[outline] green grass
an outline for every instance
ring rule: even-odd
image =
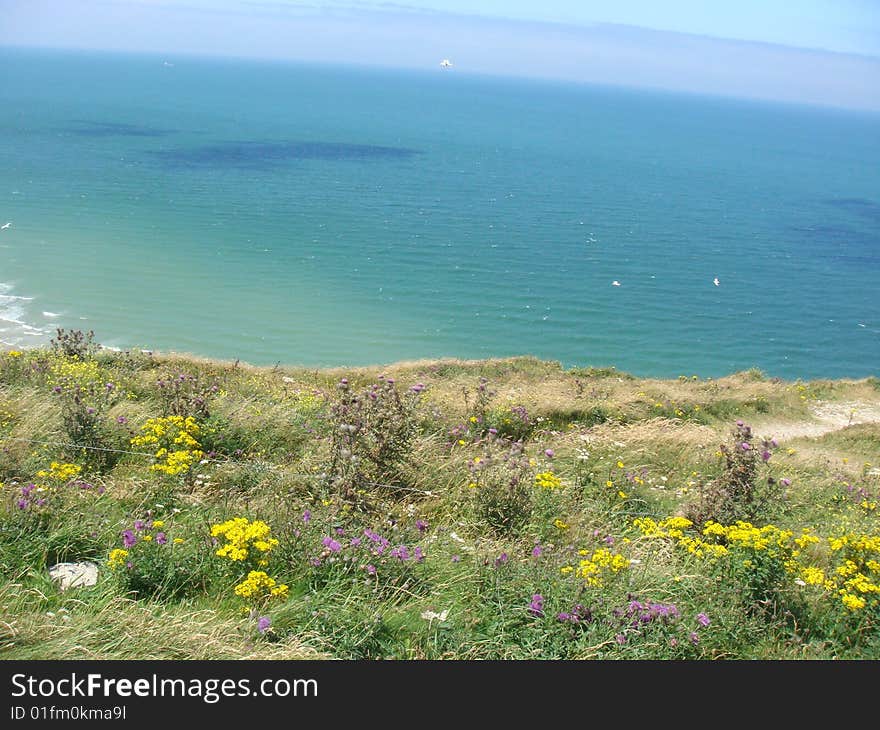
[[[96,351],[79,360],[40,349],[0,355],[0,658],[201,659],[239,658],[594,659],[880,659],[880,536],[880,423],[843,424],[818,435],[790,437],[763,463],[761,437],[815,423],[816,408],[857,403],[865,412],[880,408],[877,378],[788,383],[753,370],[720,378],[640,379],[608,367],[573,368],[528,357],[480,361],[421,361],[367,369],[266,368],[185,357]],[[756,547],[741,537],[712,538],[692,524],[679,536],[647,536],[633,521],[699,513],[747,515],[753,526],[791,531],[777,546]],[[157,445],[131,445],[146,421],[174,413],[197,415],[200,458],[177,475],[155,471]],[[736,449],[735,421],[755,422],[753,487],[774,498],[753,509],[721,454],[722,444]],[[264,552],[252,545],[242,562],[216,555],[222,541],[211,527],[237,517],[265,523],[276,543]],[[46,573],[53,562],[87,559],[101,566],[98,585],[61,592]],[[287,590],[269,599],[235,595],[250,570],[262,570]],[[158,382],[188,376],[183,405],[173,405]],[[108,559],[128,529],[139,539],[114,569]],[[74,477],[52,478],[51,462],[81,466]],[[559,478],[559,489],[541,489],[533,477],[550,470]],[[698,540],[722,544],[724,557],[708,560]],[[361,403],[340,408],[342,377]],[[92,439],[86,451],[72,443],[72,423]],[[396,379],[393,388],[367,393],[382,375]],[[806,582],[806,569],[822,570],[827,585]],[[807,527],[818,540],[794,545]],[[272,620],[265,634],[256,629],[260,615]],[[489,395],[481,407],[476,396],[481,383]]]

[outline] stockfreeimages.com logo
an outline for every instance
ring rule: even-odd
[[[134,679],[109,677],[94,673],[81,676],[74,672],[70,676],[57,679],[36,677],[21,673],[12,676],[12,698],[24,697],[41,699],[98,697],[112,700],[136,697],[145,698],[178,697],[199,698],[212,705],[223,698],[244,697],[317,697],[318,685],[315,679],[302,679],[270,678],[252,682],[249,678],[237,679],[161,678],[154,674]]]

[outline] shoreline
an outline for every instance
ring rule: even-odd
[[[531,364],[563,373],[584,375],[588,377],[609,377],[632,381],[675,382],[715,382],[738,378],[746,378],[778,384],[815,383],[839,383],[854,384],[872,382],[880,377],[880,371],[861,376],[819,377],[809,378],[803,377],[787,378],[770,374],[757,367],[732,370],[721,375],[705,376],[695,373],[666,376],[644,375],[603,364],[586,364],[567,366],[557,359],[541,357],[528,353],[506,356],[492,356],[480,358],[467,358],[452,356],[412,358],[377,363],[317,365],[277,362],[271,365],[254,364],[242,358],[219,358],[190,352],[141,348],[123,348],[98,344],[98,353],[104,352],[111,355],[132,353],[154,358],[159,362],[178,362],[204,366],[248,369],[259,373],[282,372],[290,374],[319,373],[333,375],[348,373],[370,376],[386,371],[400,372],[441,369],[451,367],[469,368],[492,367],[503,365]],[[19,352],[50,351],[50,342],[11,346],[0,340],[0,353]]]

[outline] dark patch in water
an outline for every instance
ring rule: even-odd
[[[169,130],[125,123],[109,122],[96,122],[84,120],[73,120],[72,125],[62,130],[69,134],[88,137],[109,137],[116,136],[139,137],[161,137],[173,134],[175,130]]]
[[[875,265],[880,264],[880,237],[867,232],[856,230],[846,226],[836,225],[818,225],[808,227],[796,226],[792,227],[804,240],[812,243],[815,254],[818,258],[855,263]]]
[[[152,153],[167,164],[176,167],[226,167],[256,169],[264,169],[294,160],[368,161],[381,160],[407,159],[421,152],[408,148],[329,142],[228,142],[191,149],[157,150]]]
[[[837,208],[853,213],[871,220],[880,223],[880,204],[869,199],[863,198],[832,198],[825,201],[825,202]]]

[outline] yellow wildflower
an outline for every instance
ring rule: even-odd
[[[551,471],[549,470],[535,475],[535,486],[544,489],[551,491],[558,489],[562,486],[560,478]]]
[[[802,569],[801,574],[804,581],[809,585],[823,585],[825,581],[824,571],[817,567],[809,566]]]
[[[108,559],[108,566],[114,569],[124,565],[128,556],[128,551],[120,548],[111,550],[109,554]]]
[[[866,606],[866,601],[862,598],[853,594],[847,593],[844,591],[841,596],[841,600],[844,606],[848,609],[854,611],[862,609]]]

